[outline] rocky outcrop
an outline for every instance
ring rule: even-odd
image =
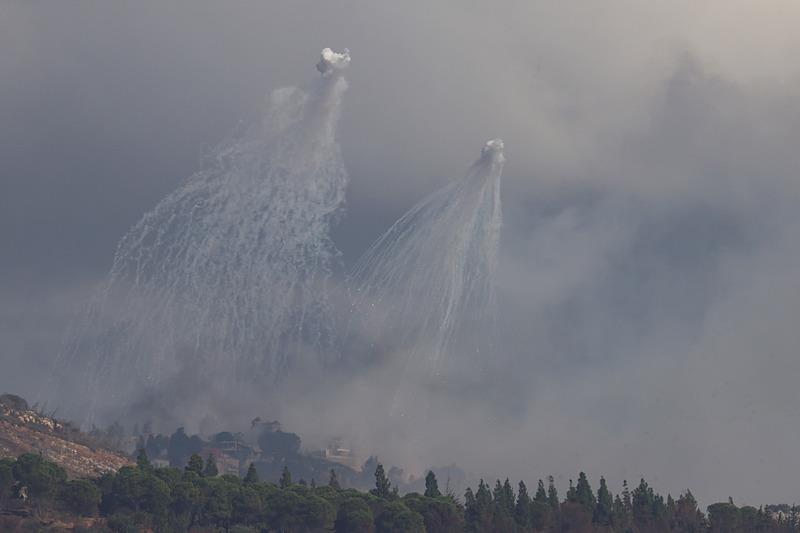
[[[16,457],[24,453],[39,453],[47,459],[58,464],[73,477],[97,477],[105,473],[114,471],[131,462],[129,458],[120,453],[100,448],[91,447],[68,438],[72,434],[62,422],[29,409],[26,402],[21,398],[10,395],[1,395],[0,400],[0,457]]]

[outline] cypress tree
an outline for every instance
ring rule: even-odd
[[[614,504],[612,496],[606,485],[606,481],[602,476],[600,479],[600,486],[597,492],[597,502],[594,511],[593,518],[593,522],[597,524],[607,526],[612,524],[614,509]]]
[[[492,498],[487,486],[481,478],[477,490],[474,494],[471,488],[467,488],[465,492],[465,530],[470,533],[482,533],[490,529],[492,525]]]
[[[559,499],[557,490],[554,484],[554,479],[551,474],[548,478],[548,492],[547,496],[548,498],[548,502],[553,510],[558,510],[559,506]]]
[[[152,469],[152,466],[149,460],[148,456],[144,447],[143,447],[138,450],[136,461],[137,466],[140,470],[144,471],[148,471]]]
[[[376,484],[375,489],[369,491],[374,495],[385,499],[389,499],[391,495],[391,485],[386,475],[382,464],[378,463],[375,473]]]
[[[424,495],[427,497],[433,497],[433,498],[442,496],[440,490],[439,492],[438,483],[435,475],[430,469],[426,475],[425,482],[426,487]]]
[[[632,500],[630,491],[626,479],[623,482],[623,504],[627,515],[632,517]]]
[[[258,484],[259,480],[258,474],[253,462],[251,462],[248,468],[247,472],[243,481],[244,484]]]
[[[335,470],[331,467],[328,485],[328,486],[336,490],[340,490],[341,489]]]
[[[282,472],[279,482],[280,489],[286,489],[290,487],[292,483],[291,473],[290,472],[287,465],[285,465]]]
[[[661,511],[664,506],[663,499],[656,496],[652,488],[642,478],[638,487],[631,493],[632,501],[632,515],[634,524],[641,528],[652,528],[657,520],[661,517]]]
[[[569,481],[569,486],[566,495],[566,501],[572,503],[577,503],[577,494],[572,478]]]
[[[464,498],[465,518],[465,528],[467,532],[474,533],[480,532],[479,525],[479,515],[476,498],[471,488],[467,487]]]
[[[479,482],[478,490],[475,495],[476,503],[476,507],[479,519],[481,523],[486,522],[491,513],[491,509],[493,501],[491,493],[488,488],[488,487],[484,482],[482,478]]]
[[[548,503],[548,497],[544,485],[543,481],[539,478],[537,490],[533,500],[540,503]]]
[[[624,531],[627,526],[628,522],[627,514],[621,497],[617,495],[614,500],[613,524],[615,529],[620,531]]]
[[[623,480],[623,490],[622,503],[623,513],[620,518],[623,527],[626,531],[633,528],[633,514],[632,499],[627,480]]]
[[[514,518],[518,525],[525,530],[530,529],[532,526],[531,505],[532,501],[528,495],[527,488],[524,482],[520,480],[518,489],[516,505],[514,511]]]
[[[509,514],[513,514],[515,505],[515,496],[509,480],[507,477],[501,489],[501,502],[504,507]]]
[[[574,495],[575,497],[575,501],[593,511],[595,504],[595,498],[585,473],[584,472],[580,472]]]
[[[502,505],[503,501],[503,485],[498,478],[494,483],[494,488],[492,491],[492,498],[496,504],[500,505],[505,508],[505,505]]]

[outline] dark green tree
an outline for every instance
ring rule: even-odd
[[[733,503],[716,503],[708,506],[709,533],[737,533],[741,531],[740,524],[739,510]],[[791,524],[792,528],[787,531],[795,531],[794,524]]]
[[[655,494],[652,488],[648,486],[644,479],[641,480],[639,485],[631,494],[633,524],[640,529],[647,530],[659,530],[667,527],[669,521],[666,510],[666,506],[662,496]]]
[[[206,461],[202,474],[205,477],[216,477],[219,473],[215,458],[212,454],[209,454]]]
[[[14,484],[13,468],[14,460],[3,458],[0,461],[0,502],[11,495],[11,490]]]
[[[532,526],[532,500],[528,494],[526,484],[521,480],[518,487],[517,498],[514,513],[515,520],[518,526],[524,530],[529,530]]]
[[[372,533],[374,530],[374,519],[372,511],[362,498],[354,497],[343,500],[339,506],[334,524],[334,531],[337,533]]]
[[[632,499],[630,491],[627,480],[623,480],[623,486],[622,499],[623,505],[626,511],[626,514],[632,518]]]
[[[284,490],[288,488],[292,485],[292,481],[291,474],[289,470],[287,465],[285,464],[280,478],[279,483],[280,488]]]
[[[191,454],[200,453],[204,445],[202,440],[195,435],[191,437],[187,436],[183,428],[178,428],[169,439],[167,446],[167,453],[171,466],[180,466]]]
[[[600,482],[600,486],[597,492],[597,502],[594,509],[593,522],[596,524],[604,526],[609,526],[613,524],[614,502],[611,494],[607,487],[606,480],[601,475]]]
[[[258,491],[254,488],[252,483],[240,487],[234,492],[231,500],[232,512],[232,517],[235,522],[248,526],[253,526],[258,524],[263,504]]]
[[[430,470],[429,470],[426,476],[425,481],[425,486],[426,488],[424,494],[427,497],[431,497],[435,498],[441,496],[441,492],[439,491],[438,484],[435,474]]]
[[[227,530],[230,526],[233,513],[233,501],[234,489],[223,479],[212,477],[204,481],[207,485],[205,492],[205,503],[202,510],[202,524],[207,526],[211,525]]]
[[[551,474],[548,478],[548,491],[547,496],[548,502],[550,506],[553,510],[557,511],[559,507],[559,499],[557,490],[554,483],[554,479]]]
[[[473,497],[472,491],[468,490],[465,495],[465,521],[467,531],[476,532],[491,531],[493,519],[493,502],[491,492],[485,483],[482,478]]]
[[[687,490],[681,494],[675,503],[675,508],[672,517],[672,526],[673,530],[689,533],[698,533],[702,531],[706,531],[706,523],[704,515],[698,508],[697,503],[691,491]]]
[[[533,500],[540,503],[548,503],[548,498],[543,481],[539,479],[536,493]]]
[[[152,469],[152,466],[150,462],[146,451],[144,447],[143,447],[138,450],[137,455],[136,462],[139,469],[148,471]]]
[[[465,522],[465,531],[473,533],[478,531],[478,513],[476,499],[471,487],[467,487],[464,498]]]
[[[767,513],[763,507],[759,507],[756,518],[757,520],[755,531],[760,533],[769,532],[773,527],[773,520],[769,513]],[[700,531],[698,528],[696,531]],[[693,531],[690,533],[695,533]]]
[[[370,491],[370,493],[380,498],[389,499],[391,496],[391,485],[386,475],[382,464],[378,463],[375,472],[375,477],[376,483],[375,488]]]
[[[498,479],[493,492],[493,497],[495,505],[503,512],[508,514],[509,516],[513,516],[515,501],[515,497],[509,481],[507,478],[502,485]]]
[[[249,466],[246,474],[243,480],[243,484],[257,484],[259,481],[259,477],[254,463],[251,462]]]
[[[630,517],[620,496],[618,494],[614,500],[614,510],[613,517],[615,530],[623,532],[630,530]]]
[[[27,487],[29,496],[35,500],[43,501],[50,498],[56,494],[66,480],[66,473],[64,469],[54,463],[47,461],[39,454],[27,453],[18,457],[12,468],[14,478],[23,486]]]
[[[307,531],[330,531],[335,523],[336,511],[332,505],[324,499],[313,494],[308,496],[301,502],[300,513],[302,527]]]
[[[201,506],[202,496],[199,488],[190,482],[180,480],[171,485],[170,490],[171,501],[170,510],[176,519],[172,522],[176,529],[188,529],[195,525],[195,522]]]
[[[742,506],[739,510],[739,526],[741,531],[752,532],[757,532],[761,521],[759,518],[758,511],[755,507],[749,506]]]
[[[279,431],[268,431],[264,433],[259,437],[258,442],[263,454],[279,460],[293,457],[297,455],[301,444],[301,440],[299,436],[293,433]]]
[[[341,487],[338,480],[335,470],[331,467],[330,472],[328,486],[336,490],[341,490]]]
[[[61,499],[72,512],[82,516],[93,516],[97,514],[101,493],[97,486],[89,480],[82,479],[70,480],[65,484],[61,494]]]
[[[411,510],[418,513],[422,516],[426,531],[430,532],[453,533],[464,533],[465,526],[464,519],[464,514],[461,506],[449,498],[430,498],[422,496],[416,493],[410,493],[402,498],[402,503],[406,505]]]
[[[114,477],[110,485],[110,491],[104,494],[101,505],[102,511],[109,514],[129,512],[134,514],[141,512],[149,513],[163,518],[167,515],[170,499],[170,490],[168,485],[151,472],[144,472],[135,467],[126,466],[120,469]]]
[[[498,479],[493,491],[492,520],[494,528],[503,531],[511,531],[514,527],[514,495],[508,479],[502,485]]]
[[[271,529],[279,531],[303,531],[303,498],[299,493],[294,490],[278,490],[268,495],[264,500],[266,512],[267,523]]]
[[[577,492],[572,479],[570,479],[568,488],[566,494],[566,502],[573,503],[577,503]]]
[[[512,487],[510,482],[508,478],[506,478],[503,484],[502,491],[502,499],[504,504],[509,511],[512,515],[515,505],[515,500],[516,498]]]
[[[425,527],[423,519],[421,515],[411,510],[401,502],[394,501],[387,504],[375,520],[376,528],[376,533],[425,533]]]
[[[185,469],[188,472],[193,472],[200,476],[201,476],[203,471],[204,465],[203,461],[199,454],[195,453],[192,453],[186,466]]]
[[[556,514],[547,501],[544,502],[535,500],[531,502],[531,525],[535,531],[549,531],[553,521],[552,517]]]
[[[595,499],[594,494],[591,488],[586,475],[584,472],[580,472],[577,484],[575,488],[574,497],[576,502],[592,510],[593,512],[595,505]]]

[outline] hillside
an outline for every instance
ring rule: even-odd
[[[105,473],[114,472],[131,461],[123,454],[103,448],[93,442],[90,436],[81,432],[69,424],[37,412],[29,407],[23,398],[4,393],[0,398],[0,458],[4,457],[15,458],[24,453],[37,453],[62,467],[70,477],[97,477]]]

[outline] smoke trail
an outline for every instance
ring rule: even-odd
[[[322,75],[306,88],[281,88],[269,95],[263,122],[236,139],[224,142],[213,151],[208,164],[146,214],[120,241],[107,282],[68,341],[60,359],[60,373],[76,370],[89,377],[88,403],[114,413],[143,397],[152,396],[167,404],[177,379],[196,391],[211,382],[221,391],[235,392],[239,383],[252,382],[268,388],[271,378],[286,374],[298,358],[317,360],[332,352],[333,320],[329,312],[325,286],[338,253],[328,234],[343,205],[347,178],[335,133],[346,82],[341,75],[351,60],[348,52],[337,53],[325,48],[316,67]]]
[[[436,376],[454,372],[457,361],[447,361],[448,356],[457,356],[461,363],[473,356],[480,362],[481,352],[492,349],[495,300],[494,285],[501,220],[500,179],[504,159],[502,140],[496,139],[486,143],[479,158],[471,167],[465,178],[451,183],[427,197],[407,212],[382,236],[376,241],[355,266],[351,276],[355,287],[354,328],[365,341],[364,354],[373,359],[401,354],[406,358],[406,373]]]

